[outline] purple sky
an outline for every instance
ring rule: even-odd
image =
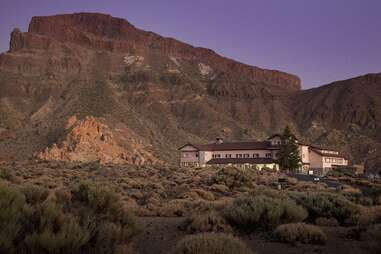
[[[174,0],[70,0],[0,0],[0,52],[8,50],[9,34],[14,27],[18,27],[25,31],[32,16],[79,12],[83,11],[107,13],[117,17],[125,18],[137,27],[181,40],[194,45],[210,48],[223,55],[251,65],[290,72],[301,77],[304,88],[322,85],[337,80],[349,78],[371,72],[377,73],[381,72],[381,0],[228,0],[194,0],[190,1]]]

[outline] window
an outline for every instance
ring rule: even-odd
[[[199,157],[199,154],[197,153],[194,155],[197,157]]]
[[[243,155],[241,154],[236,154],[236,158],[242,158]]]
[[[266,153],[266,158],[271,158],[272,156],[272,154],[270,153]]]
[[[250,156],[250,154],[244,154],[244,158],[249,158]]]
[[[225,154],[225,158],[231,158],[231,154]]]
[[[259,154],[257,153],[255,154],[253,154],[253,158],[259,158]]]

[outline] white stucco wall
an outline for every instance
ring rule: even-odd
[[[183,165],[183,163],[199,163],[199,154],[198,149],[192,146],[186,146],[181,149],[180,150],[180,165]]]
[[[212,159],[212,152],[208,151],[200,151],[200,159],[199,157],[200,162],[200,166],[205,166],[206,162],[207,162]]]

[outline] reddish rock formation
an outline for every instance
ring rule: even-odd
[[[124,147],[121,146],[117,143],[111,130],[106,124],[102,123],[99,119],[89,116],[82,120],[78,120],[75,116],[70,118],[69,118],[65,135],[58,144],[54,143],[50,148],[46,148],[44,151],[37,154],[37,157],[42,160],[72,161],[87,162],[98,161],[103,164],[109,163],[118,164],[131,164],[138,165],[159,163],[160,162],[156,159],[139,144],[131,143]]]

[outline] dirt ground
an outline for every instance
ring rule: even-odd
[[[346,238],[346,233],[350,228],[336,227],[324,227],[323,230],[327,234],[328,238],[326,245],[318,245],[302,244],[294,245],[276,242],[270,239],[270,237],[263,234],[254,233],[249,235],[239,235],[240,239],[244,240],[257,254],[299,254],[304,253],[341,254],[365,254],[370,253],[365,243],[361,241],[353,240]],[[138,217],[138,222],[143,226],[143,230],[141,234],[135,238],[132,244],[132,248],[139,254],[165,254],[170,252],[171,248],[182,238],[188,234],[178,228],[185,218],[177,217]]]

